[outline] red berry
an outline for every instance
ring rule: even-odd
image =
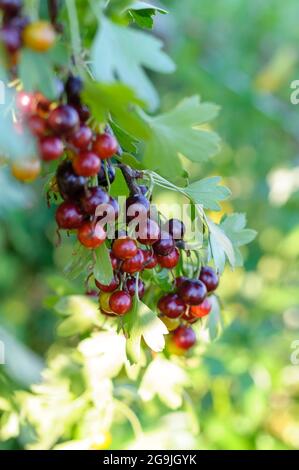
[[[160,237],[160,230],[159,226],[154,220],[150,219],[149,219],[144,223],[143,221],[139,224],[138,229],[138,241],[143,244],[146,245],[153,245]]]
[[[124,272],[132,274],[141,271],[143,268],[144,262],[144,258],[142,250],[138,249],[137,254],[131,258],[124,261],[123,262],[121,266],[121,271]]]
[[[169,232],[172,236],[174,240],[179,240],[183,239],[185,232],[185,226],[183,222],[179,220],[174,218],[175,219],[171,219],[164,224],[164,229]]]
[[[110,283],[109,285],[105,285],[96,280],[95,281],[96,286],[102,291],[105,292],[112,292],[116,290],[120,283],[118,276],[114,276],[114,277]]]
[[[178,294],[172,293],[168,294],[167,294],[160,298],[158,305],[159,310],[165,315],[170,318],[176,318],[182,315],[186,311],[186,307],[185,303],[181,300]]]
[[[187,280],[182,283],[178,290],[179,295],[184,302],[188,305],[197,305],[201,303],[205,298],[207,294],[207,290],[205,284],[199,280],[194,279],[190,280]]]
[[[158,262],[157,256],[155,254],[148,250],[143,250],[144,260],[144,269],[152,269],[157,266]]]
[[[141,216],[146,217],[150,210],[150,203],[146,197],[142,195],[138,194],[137,194],[127,198],[126,203],[126,212],[127,220],[128,222],[132,220],[137,217]]]
[[[190,313],[190,309],[188,312],[188,310],[183,314],[185,315],[182,315],[181,319],[184,320],[189,323],[192,324],[198,321],[200,319],[194,316]]]
[[[125,314],[131,309],[132,305],[132,299],[129,293],[128,293],[124,291],[117,291],[112,294],[109,300],[109,304],[111,309],[115,314],[119,315],[123,315]]]
[[[48,123],[50,127],[56,134],[63,135],[68,135],[74,132],[78,128],[79,124],[79,116],[76,110],[72,106],[66,105],[60,105],[51,112],[48,119]]]
[[[201,272],[200,273],[199,278],[206,286],[208,292],[212,292],[213,291],[218,287],[219,283],[219,278],[218,276],[213,269],[209,266],[205,266],[201,268]]]
[[[137,254],[138,250],[137,246],[136,241],[130,238],[119,238],[114,241],[112,247],[112,253],[119,259],[124,260],[132,258]]]
[[[115,137],[114,136],[107,133],[105,133],[97,136],[93,145],[93,151],[100,157],[98,158],[105,159],[110,158],[117,152],[118,148],[118,143]]]
[[[36,105],[36,101],[35,97],[32,93],[28,93],[23,91],[21,91],[17,93],[16,98],[16,106],[17,108],[21,113],[22,114],[27,116],[31,114],[35,111]]]
[[[164,268],[171,269],[172,269],[177,266],[178,263],[180,258],[180,254],[178,249],[176,248],[169,253],[169,254],[165,256],[157,255],[157,259],[160,266]]]
[[[85,150],[89,145],[92,139],[93,134],[91,128],[85,125],[81,125],[79,129],[72,134],[69,140],[72,145],[81,150]]]
[[[202,303],[198,305],[191,306],[190,309],[190,313],[193,317],[200,318],[201,318],[209,314],[212,308],[212,305],[208,297],[206,297]]]
[[[79,207],[76,203],[70,202],[64,202],[56,209],[56,221],[59,228],[68,230],[77,229],[81,226],[84,220],[84,217]]]
[[[50,161],[55,160],[59,158],[63,155],[64,151],[64,145],[62,141],[59,137],[53,136],[48,136],[42,138],[39,143],[39,149],[42,160],[47,162]]]
[[[187,326],[181,325],[174,331],[173,336],[173,340],[176,346],[179,348],[186,350],[190,349],[196,342],[196,337],[195,333],[192,328]]]
[[[37,137],[43,137],[45,134],[47,130],[47,124],[45,120],[41,117],[37,115],[31,115],[33,116],[29,116],[27,122],[30,130],[33,135]]]
[[[131,295],[132,298],[135,294],[136,288],[136,279],[133,277],[127,279],[124,285],[124,289]],[[145,291],[145,287],[144,283],[140,278],[138,281],[138,296],[141,300],[144,295]]]
[[[155,253],[158,255],[166,256],[167,255],[173,250],[175,246],[174,241],[172,237],[169,233],[162,231],[161,234],[160,240],[159,240],[153,244],[153,248]]]
[[[96,210],[98,206],[105,205],[109,203],[109,196],[102,188],[98,187],[92,187],[94,188],[89,188],[87,194],[81,199],[81,203],[84,210],[87,214],[91,215],[95,215]]]
[[[82,245],[86,247],[91,249],[99,247],[106,239],[106,233],[99,223],[95,224],[92,222],[86,222],[78,229],[78,239]]]
[[[73,161],[73,167],[76,173],[80,176],[90,177],[97,175],[101,167],[101,161],[95,153],[89,151],[85,151],[76,155]]]

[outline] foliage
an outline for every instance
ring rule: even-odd
[[[1,263],[0,276],[2,323],[41,355],[52,342],[54,306],[58,317],[58,333],[64,337],[54,343],[48,354],[48,365],[42,382],[31,391],[11,393],[25,385],[1,366],[1,435],[3,447],[62,448],[90,448],[110,430],[112,437],[112,448],[262,448],[297,448],[298,380],[297,368],[289,364],[290,346],[298,329],[298,263],[297,234],[298,191],[291,192],[283,204],[275,202],[275,188],[269,175],[285,166],[292,172],[295,165],[296,134],[288,124],[294,119],[293,109],[289,109],[285,92],[291,72],[286,73],[286,78],[262,70],[265,54],[270,62],[272,52],[280,42],[296,48],[298,40],[297,26],[292,20],[296,2],[281,6],[273,0],[264,9],[254,1],[248,12],[241,1],[224,6],[191,0],[188,9],[180,2],[167,2],[175,20],[174,31],[169,23],[161,33],[167,36],[171,56],[178,62],[178,72],[166,80],[154,78],[164,97],[163,114],[152,117],[134,106],[143,107],[152,99],[150,109],[156,105],[154,94],[144,93],[144,62],[134,61],[143,77],[138,94],[146,103],[142,102],[126,84],[112,83],[91,82],[84,91],[90,104],[94,103],[93,116],[101,121],[111,111],[113,122],[126,144],[125,149],[139,158],[144,150],[143,164],[151,169],[151,178],[157,179],[154,197],[158,201],[162,198],[188,194],[192,200],[203,205],[209,230],[209,248],[219,268],[223,269],[225,256],[236,266],[240,265],[239,247],[253,239],[255,233],[245,228],[244,210],[248,213],[249,224],[258,230],[259,236],[252,246],[244,251],[246,270],[225,271],[220,289],[224,310],[219,314],[219,302],[215,297],[210,317],[198,330],[200,341],[193,358],[179,357],[170,352],[153,357],[139,348],[143,325],[134,323],[135,332],[128,344],[138,356],[138,364],[130,365],[127,359],[125,339],[108,320],[99,326],[96,303],[83,297],[81,278],[69,282],[49,274],[63,269],[73,250],[72,243],[65,238],[62,248],[53,249],[48,240],[53,238],[52,213],[37,205],[26,215],[14,204],[22,197],[10,198],[1,217],[5,217],[0,234]],[[135,26],[152,27],[153,9],[149,8],[138,14],[131,12],[129,2],[111,2],[107,15],[113,14],[113,31],[125,30],[123,22],[133,20]],[[217,120],[217,128],[226,140],[218,157],[204,162],[218,148],[218,138],[205,123],[216,116],[216,108],[191,97],[174,107],[184,94],[191,96],[199,90],[205,98],[217,101],[223,109]],[[232,199],[228,203],[229,190],[214,176],[216,169],[232,189]],[[227,34],[227,26],[242,21],[244,28],[234,28],[231,35]],[[277,100],[285,107],[284,123],[276,109]],[[28,296],[28,288],[34,282],[38,298]],[[284,63],[280,68],[297,72],[298,66]],[[82,2],[80,20],[86,21],[86,2]],[[209,337],[217,338],[224,324],[226,329],[219,340],[210,344]],[[235,209],[237,213],[223,217],[222,206],[230,213]],[[171,180],[171,186],[157,175],[156,171]],[[270,88],[271,93],[262,92],[258,83]],[[44,309],[40,303],[46,291],[48,295]],[[260,46],[266,33],[270,45]],[[130,161],[139,166],[141,161],[130,156]],[[161,136],[166,137],[167,147],[161,146]],[[93,37],[83,37],[87,45]],[[109,274],[109,268],[97,272]],[[163,282],[163,273],[155,282]],[[255,77],[253,88],[249,77]]]

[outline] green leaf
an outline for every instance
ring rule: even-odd
[[[157,395],[166,406],[172,409],[177,409],[182,405],[184,388],[189,382],[188,377],[184,369],[168,360],[157,356],[149,365],[142,379],[139,390],[139,393],[143,401],[150,401]]]
[[[126,182],[122,173],[120,169],[116,167],[116,174],[115,179],[111,187],[111,196],[115,197],[120,196],[125,197],[129,195],[129,191]]]
[[[141,357],[141,353],[140,349],[142,336],[146,343],[153,351],[158,352],[162,351],[164,349],[165,343],[164,335],[168,334],[168,331],[165,325],[147,305],[140,301],[139,302],[135,295],[132,310],[124,318],[124,328],[127,334],[126,350],[128,359],[131,363],[138,363]]]
[[[101,284],[108,285],[112,281],[113,275],[113,271],[110,258],[109,251],[105,243],[101,244],[95,251],[96,255],[96,262],[94,267],[94,271],[93,271],[95,279],[97,279]]]
[[[207,222],[209,230],[209,239],[210,257],[213,258],[216,267],[221,274],[224,270],[226,258],[230,262],[231,266],[235,266],[235,254],[233,246],[231,240],[227,236],[220,226],[211,221],[212,220],[207,219]]]
[[[226,187],[218,184],[222,178],[218,176],[213,177],[205,178],[196,182],[192,183],[185,188],[184,189],[187,194],[192,198],[195,203],[200,204],[206,209],[209,209],[215,211],[221,210],[221,207],[218,202],[219,201],[227,199],[231,194],[230,190]]]
[[[223,328],[223,321],[221,315],[221,311],[218,299],[215,295],[210,296],[210,298],[212,306],[212,308],[210,313],[208,317],[207,324],[210,339],[213,340],[217,338],[221,332]]]
[[[60,314],[68,317],[58,325],[57,331],[60,336],[71,336],[77,334],[82,334],[91,329],[93,325],[97,324],[98,320],[98,308],[96,304],[85,296],[75,295],[64,297],[55,304],[55,310]]]
[[[121,159],[122,163],[123,163],[130,166],[131,167],[138,170],[145,170],[145,168],[141,161],[140,161],[134,156],[128,153],[123,153]]]
[[[119,126],[114,122],[110,120],[110,125],[118,142],[123,150],[128,152],[135,153],[136,153],[138,140]]]
[[[78,242],[70,261],[64,269],[66,275],[71,281],[77,278],[87,269],[87,265],[89,264],[91,259],[91,255],[90,251],[80,244]]]
[[[166,14],[167,11],[154,5],[142,1],[138,1],[128,7],[129,12],[136,24],[141,27],[151,29],[153,26],[153,22],[154,22],[153,18],[157,13]]]
[[[148,136],[148,130],[146,125],[143,121],[137,114],[134,108],[134,105],[143,106],[143,102],[138,98],[133,90],[127,86],[121,83],[107,83],[91,82],[92,81],[84,83],[86,84],[82,93],[82,97],[85,103],[90,107],[93,117],[99,122],[107,122],[111,117],[115,121],[117,125],[122,127],[127,134],[132,134],[137,137],[144,138]]]
[[[138,96],[148,104],[151,110],[156,109],[159,103],[158,95],[154,87],[144,71],[144,68],[158,72],[168,73],[173,71],[175,67],[171,59],[162,50],[162,44],[160,40],[143,32],[115,24],[108,19],[102,16],[100,26],[91,50],[92,70],[96,79],[100,81],[110,83],[118,80],[126,84],[137,91]],[[105,60],[103,60],[103,53],[105,53]]]
[[[19,68],[19,75],[25,90],[29,92],[38,91],[42,93],[48,98],[52,100],[57,98],[57,92],[58,90],[54,68],[51,56],[46,53],[38,53],[28,49],[24,48],[21,53]]]
[[[218,107],[209,103],[201,103],[198,96],[194,96],[184,100],[180,103],[173,110],[155,117],[151,117],[143,113],[144,118],[150,127],[151,135],[145,147],[144,162],[147,168],[157,171],[171,180],[175,180],[184,174],[184,172],[180,158],[180,153],[192,161],[198,163],[206,160],[217,152],[219,148],[219,138],[217,134],[201,127],[200,126],[214,118],[218,112]]]
[[[253,241],[257,234],[255,230],[245,228],[246,226],[246,218],[245,214],[239,213],[235,213],[227,216],[221,221],[220,226],[230,240],[233,246],[235,258],[235,262],[234,266],[243,266],[243,258],[239,248],[240,247]]]

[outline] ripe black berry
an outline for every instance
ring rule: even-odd
[[[98,174],[98,184],[101,186],[107,187],[108,185],[108,183],[106,175],[105,165],[102,165],[99,173]],[[115,169],[112,165],[108,163],[107,166],[107,174],[110,184],[112,184],[115,179]]]
[[[71,135],[70,139],[70,143],[80,150],[86,150],[89,145],[92,139],[93,134],[91,128],[85,125],[82,125]]]
[[[199,277],[200,280],[204,283],[206,287],[208,292],[211,292],[215,290],[218,286],[219,282],[219,278],[218,276],[213,269],[209,266],[203,266],[201,270]]]
[[[66,105],[60,105],[51,112],[49,116],[48,121],[50,127],[56,134],[63,135],[68,135],[74,132],[78,128],[79,124],[79,116],[76,110],[72,106]]]
[[[170,219],[165,225],[165,230],[169,232],[172,236],[174,240],[180,240],[184,237],[185,231],[185,226],[183,222],[177,219]]]
[[[137,194],[131,196],[129,196],[126,201],[126,210],[127,220],[128,222],[141,215],[146,216],[150,210],[150,203],[145,196]]]
[[[201,303],[205,298],[207,294],[207,290],[205,284],[199,280],[193,279],[191,280],[187,280],[182,283],[178,289],[178,293],[182,300],[188,305],[197,305]]]
[[[121,271],[124,272],[131,274],[141,271],[143,268],[144,262],[144,258],[143,251],[139,249],[138,250],[136,254],[136,255],[129,259],[126,259],[121,265]]]
[[[109,304],[112,311],[118,315],[123,315],[125,314],[131,309],[132,305],[132,299],[129,293],[128,293],[124,291],[117,291],[112,294],[109,300]]]
[[[176,329],[173,334],[173,340],[177,347],[186,350],[190,349],[196,342],[196,337],[195,333],[191,327],[182,325]]]
[[[133,277],[131,277],[127,279],[124,285],[124,289],[131,295],[132,298],[135,294],[136,288],[136,279]],[[145,291],[145,287],[144,283],[140,278],[138,281],[138,296],[141,300],[144,295]]]
[[[153,244],[153,246],[154,252],[158,255],[166,256],[167,255],[173,250],[175,246],[174,241],[172,237],[169,233],[163,231],[161,234],[160,240],[159,240]]]
[[[105,204],[105,205],[109,203],[109,196],[102,188],[98,187],[92,187],[94,188],[89,188],[87,193],[81,200],[81,204],[85,212],[90,215],[95,215],[95,212],[98,206]]]
[[[65,84],[65,89],[69,103],[75,104],[80,103],[80,94],[83,88],[83,82],[81,78],[77,76],[70,75],[67,80]]]
[[[138,241],[143,244],[146,245],[152,245],[159,240],[160,236],[160,230],[159,226],[154,220],[150,219],[149,219],[144,222],[142,220],[142,223],[138,224]]]
[[[179,294],[171,293],[165,295],[161,297],[158,303],[158,307],[161,312],[162,313],[168,317],[172,318],[176,318],[180,316],[184,313],[186,309],[186,305],[183,301],[178,295]]]
[[[12,26],[8,25],[9,26],[4,26],[0,31],[0,39],[4,44],[9,53],[14,53],[19,49],[20,49],[22,43],[20,31],[16,28]]]
[[[58,167],[56,175],[56,179],[60,194],[65,199],[76,199],[80,197],[84,192],[87,181],[85,177],[79,176],[74,172],[71,161],[65,161]]]
[[[158,262],[157,256],[151,251],[149,250],[143,250],[144,260],[144,269],[152,269],[157,266]]]
[[[0,0],[0,9],[4,11],[6,13],[12,15],[16,15],[21,9],[23,5],[23,1],[21,0]]]

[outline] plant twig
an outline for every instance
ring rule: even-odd
[[[57,22],[57,20],[59,9],[59,4],[58,0],[48,0],[48,8],[50,20],[55,29],[59,32],[63,32],[62,31],[63,28],[61,24]]]
[[[132,194],[141,194],[141,191],[138,184],[136,183],[136,179],[144,178],[143,177],[143,172],[138,170],[133,169],[127,165],[123,164],[124,163],[119,163],[117,166],[120,168],[124,177],[126,182],[129,189]]]

